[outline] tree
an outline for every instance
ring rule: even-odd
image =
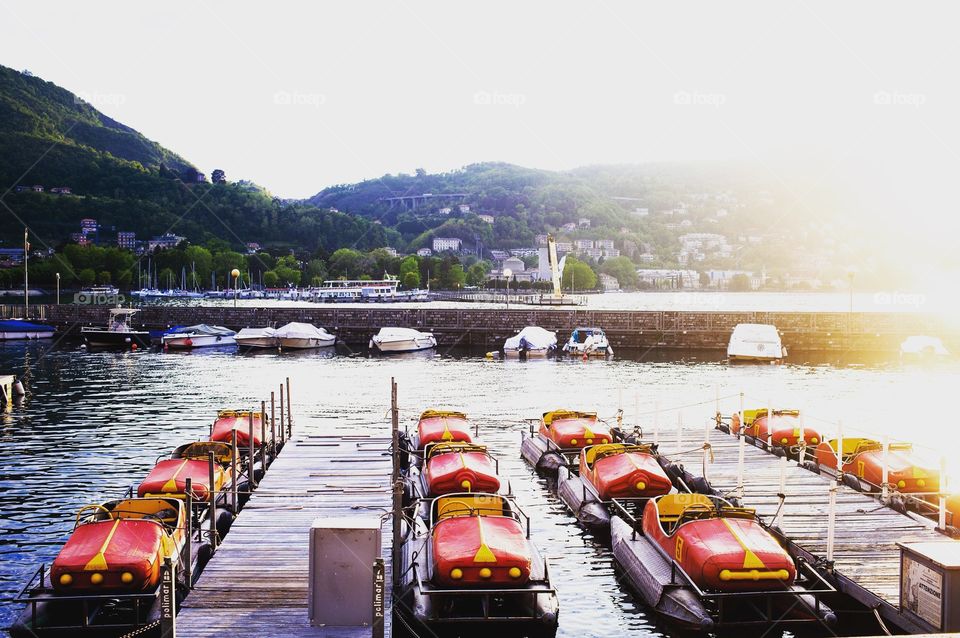
[[[636,287],[638,280],[636,271],[636,267],[630,259],[626,257],[620,256],[608,259],[600,266],[600,271],[617,279],[621,287]]]
[[[455,289],[460,289],[465,285],[466,277],[462,264],[456,264],[451,266],[448,272],[447,281],[449,287]]]
[[[581,261],[571,255],[567,255],[562,277],[563,290],[582,290],[595,289],[597,282],[597,276],[587,263]]]
[[[704,288],[709,286],[711,282],[709,274],[705,271],[699,271],[698,275],[699,279],[700,287]]]
[[[78,274],[81,285],[85,286],[89,286],[94,284],[96,279],[97,274],[95,270],[91,268],[83,268]]]
[[[111,273],[105,270],[98,273],[97,276],[97,283],[103,285],[109,285],[111,282]]]
[[[359,276],[361,263],[363,256],[359,251],[347,248],[342,248],[335,251],[331,256],[329,262],[330,273],[335,277],[354,279]]]
[[[215,169],[211,175],[211,179],[212,183],[217,184],[227,184],[225,173],[222,169]]]
[[[466,281],[468,285],[479,286],[483,284],[486,280],[490,269],[490,266],[488,262],[481,260],[469,267],[466,274]]]
[[[736,292],[741,292],[750,291],[752,287],[750,279],[746,274],[741,273],[737,273],[730,279],[729,290]]]
[[[406,289],[414,289],[419,287],[420,281],[419,273],[415,271],[408,271],[401,276],[401,285]]]
[[[306,279],[309,282],[313,285],[318,285],[324,281],[327,277],[327,271],[326,264],[320,259],[311,259],[307,264],[305,273]]]
[[[279,278],[276,272],[272,271],[266,271],[263,275],[263,282],[264,286],[270,288],[276,288],[279,282]]]

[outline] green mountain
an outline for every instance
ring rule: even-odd
[[[0,226],[0,241],[9,246],[21,245],[23,224],[30,226],[36,248],[60,246],[79,228],[80,218],[93,217],[105,228],[101,242],[110,243],[118,231],[133,231],[139,240],[168,232],[186,237],[191,243],[225,242],[236,249],[251,241],[279,251],[329,252],[344,244],[366,249],[387,245],[394,236],[386,228],[369,220],[321,209],[309,204],[283,202],[252,182],[220,183],[198,182],[197,169],[183,158],[93,108],[71,92],[36,77],[0,66],[0,193],[7,222]],[[70,187],[72,196],[58,195],[48,192],[53,187]],[[45,186],[45,192],[18,192],[16,187]]]

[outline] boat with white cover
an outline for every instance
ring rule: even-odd
[[[736,325],[729,340],[727,354],[730,362],[781,362],[787,355],[786,349],[782,344],[781,338],[776,326],[768,324],[753,324],[745,323]]]
[[[18,319],[8,320],[0,321],[0,340],[28,340],[46,338],[53,338],[55,330],[53,326],[34,323]]]
[[[269,327],[263,328],[245,328],[239,331],[234,337],[237,344],[242,348],[275,348],[279,347],[279,340],[276,329]]]
[[[334,346],[337,338],[325,330],[308,323],[291,322],[276,330],[276,334],[282,349],[309,349]]]
[[[414,329],[397,327],[382,327],[378,333],[372,337],[369,343],[369,348],[375,348],[382,352],[390,353],[419,351],[436,347],[437,343],[436,339],[432,333],[418,331]]]
[[[164,347],[169,348],[185,349],[203,347],[236,345],[236,332],[221,326],[213,326],[205,324],[176,328],[164,334],[161,339]]]
[[[503,350],[506,358],[519,358],[522,354],[528,358],[535,357],[545,357],[552,351],[556,349],[557,341],[556,334],[538,326],[527,326],[515,335],[507,339],[504,344]]]
[[[942,357],[949,356],[949,351],[945,346],[940,338],[926,335],[913,335],[908,337],[900,344],[900,354],[904,357]]]
[[[563,346],[563,350],[571,355],[592,356],[604,357],[613,354],[613,350],[603,330],[597,327],[580,327],[573,330],[569,341]]]

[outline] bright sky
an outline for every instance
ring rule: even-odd
[[[0,64],[30,71],[86,97],[95,106],[197,164],[205,173],[222,167],[230,180],[251,179],[286,197],[308,196],[328,185],[416,169],[447,170],[475,162],[496,160],[560,170],[586,164],[698,159],[810,159],[825,176],[861,182],[875,196],[863,205],[887,207],[895,220],[907,207],[934,217],[946,214],[960,154],[956,68],[960,45],[950,4],[812,1],[780,2],[419,2],[411,0],[376,2],[48,2],[0,0]]]

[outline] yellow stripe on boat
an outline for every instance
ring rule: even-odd
[[[744,557],[743,568],[746,570],[755,570],[767,567],[759,558],[747,545],[745,541],[740,534],[730,522],[724,518],[719,519],[723,522],[737,542],[740,544],[745,553]]]
[[[109,568],[104,555],[122,519],[115,520],[111,529],[99,551],[84,567],[84,571],[102,571]]]
[[[789,577],[789,573],[786,569],[774,570],[759,570],[755,569],[743,570],[733,570],[725,569],[720,571],[719,576],[720,580],[725,581],[740,581],[747,580],[751,581],[770,580],[787,580]]]
[[[454,439],[454,437],[450,431],[448,425],[446,417],[443,417],[444,431],[441,437],[441,440],[450,441]]]
[[[161,491],[165,493],[170,492],[172,493],[177,492],[177,487],[176,478],[185,466],[189,460],[189,459],[183,461],[171,477],[163,486]]]
[[[477,551],[473,560],[474,563],[496,563],[497,561],[496,557],[486,544],[483,529],[482,516],[477,516],[480,542],[480,546]]]

